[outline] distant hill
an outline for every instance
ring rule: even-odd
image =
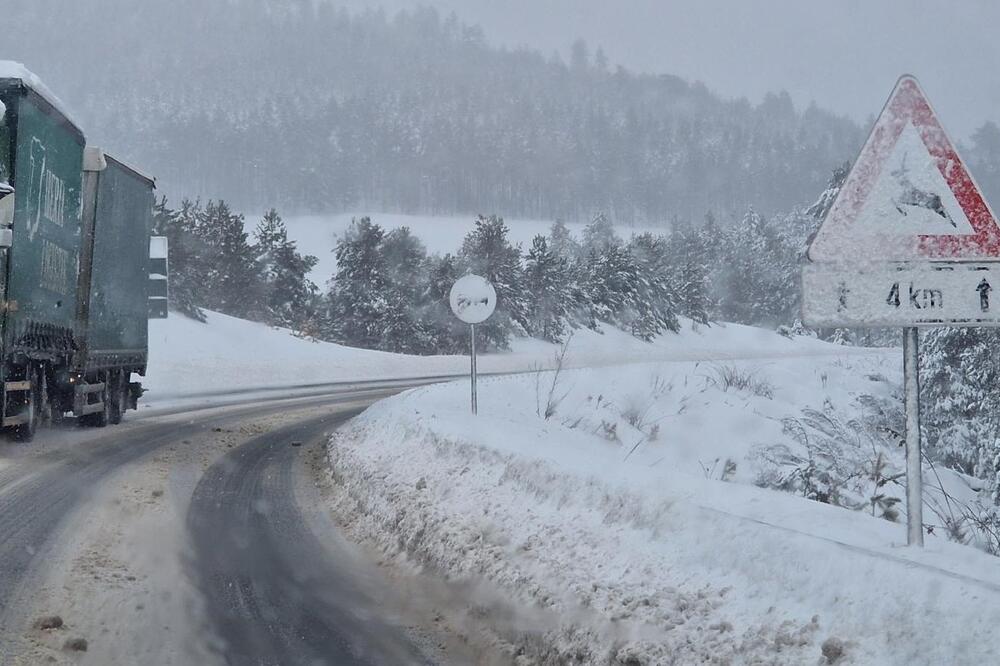
[[[260,210],[273,205],[288,213],[358,209],[440,214],[498,213],[508,216],[579,219],[603,209],[622,222],[663,222],[677,216],[699,220],[709,209],[723,215],[752,205],[766,214],[814,200],[837,165],[853,157],[864,136],[857,124],[817,108],[795,109],[787,94],[771,94],[760,104],[723,99],[703,87],[672,76],[637,75],[611,66],[578,42],[568,63],[533,51],[494,49],[481,30],[427,8],[390,17],[375,11],[354,16],[323,2],[222,0],[102,0],[69,3],[62,0],[6,0],[4,40],[0,56],[26,62],[75,109],[90,137],[159,177],[163,191],[172,197],[225,197],[239,208]]]

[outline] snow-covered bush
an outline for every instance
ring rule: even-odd
[[[899,516],[897,508],[903,494],[903,466],[898,453],[904,419],[897,399],[864,395],[859,397],[846,413],[827,405],[821,410],[804,409],[799,417],[788,417],[782,420],[783,432],[790,442],[756,446],[750,457],[760,466],[756,485],[795,493],[813,500],[857,510],[870,510],[872,514],[894,522]]]

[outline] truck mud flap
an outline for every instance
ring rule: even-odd
[[[128,402],[127,407],[132,410],[138,410],[138,401],[146,391],[139,382],[130,382],[128,385],[127,398]]]

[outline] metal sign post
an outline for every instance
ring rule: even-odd
[[[907,545],[923,547],[921,442],[920,425],[919,376],[919,336],[917,327],[908,327],[903,329],[903,353],[906,459]]]
[[[475,331],[475,324],[470,324],[471,372],[471,410],[474,415],[478,413],[477,396],[477,357]]]
[[[918,326],[1000,326],[1000,309],[991,297],[994,284],[1000,284],[1000,226],[915,79],[904,75],[897,84],[809,248],[809,261],[802,273],[803,321],[814,328],[855,327],[897,327],[903,330],[903,372],[905,419],[907,544],[923,546],[922,467],[920,419]]]
[[[489,282],[480,276],[472,275],[467,275],[455,282],[450,292],[449,300],[452,311],[461,321],[470,324],[471,388],[471,410],[473,414],[478,414],[477,375],[476,325],[485,321],[495,312],[497,297],[495,289]]]

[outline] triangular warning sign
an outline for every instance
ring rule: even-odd
[[[1000,226],[942,127],[915,78],[905,75],[898,82],[808,251],[809,259],[816,262],[833,262],[937,260],[980,260],[1000,257]]]

